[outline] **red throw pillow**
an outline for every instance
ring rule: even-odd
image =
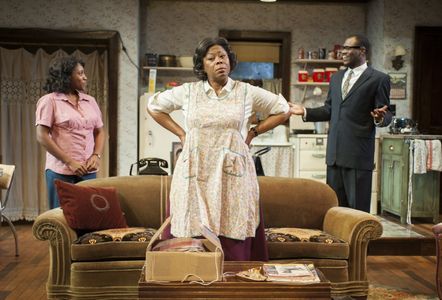
[[[107,229],[128,227],[125,218],[121,210],[117,194],[116,189],[112,187],[89,187],[76,185],[59,180],[54,181],[56,186],[60,204],[67,222],[72,229],[79,230],[102,230]]]

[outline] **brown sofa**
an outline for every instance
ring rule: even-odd
[[[332,283],[332,294],[336,296],[343,295],[366,296],[368,292],[368,284],[366,276],[366,260],[368,241],[381,237],[382,227],[377,218],[367,213],[347,208],[338,207],[335,193],[326,185],[312,180],[295,178],[259,177],[260,195],[268,235],[270,259],[282,262],[302,259],[312,261]],[[76,244],[77,233],[69,227],[61,209],[57,208],[41,214],[34,223],[33,230],[35,238],[49,241],[50,266],[47,288],[48,298],[119,299],[137,298],[137,284],[144,261],[146,245],[148,241],[115,241],[92,244]],[[160,202],[161,197],[170,186],[170,178],[161,182],[160,176],[127,176],[90,180],[79,184],[100,187],[115,187],[118,192],[121,206],[129,227],[158,228],[164,218],[165,204]]]

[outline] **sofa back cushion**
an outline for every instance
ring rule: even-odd
[[[269,228],[288,227],[318,229],[322,229],[324,217],[326,213],[330,208],[338,205],[336,194],[329,186],[320,182],[308,179],[299,178],[269,177],[258,177],[260,190],[260,198],[264,216],[264,227]]]
[[[79,182],[78,185],[101,187],[114,187],[118,193],[121,208],[125,215],[128,226],[135,227],[159,228],[165,218],[166,210],[166,201],[170,188],[170,176],[143,175],[139,176],[126,176],[101,178]]]
[[[320,182],[309,179],[261,176],[258,177],[260,192],[260,198],[264,216],[264,224],[266,228],[289,227],[322,229],[324,216],[330,208],[338,205],[336,194],[329,186]],[[166,200],[170,190],[170,176],[143,175],[139,176],[128,176],[101,178],[81,182],[77,185],[104,187],[115,187],[119,196],[121,208],[125,214],[128,226],[136,227],[159,228],[165,218],[166,206]]]

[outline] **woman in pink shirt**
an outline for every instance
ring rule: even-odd
[[[84,70],[84,62],[74,57],[70,56],[59,59],[50,67],[48,79],[44,88],[48,93],[38,100],[36,112],[36,121],[37,141],[47,150],[45,172],[50,209],[60,206],[54,182],[56,178],[73,184],[86,179],[96,178],[96,173],[100,165],[100,160],[104,145],[105,136],[101,114],[100,110],[94,98],[84,92],[87,80]]]

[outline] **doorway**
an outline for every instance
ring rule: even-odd
[[[226,38],[230,42],[247,42],[264,43],[279,44],[279,62],[274,64],[274,73],[276,78],[282,78],[281,89],[281,93],[288,101],[290,98],[290,71],[291,63],[290,65],[291,53],[291,32],[244,31],[238,30],[220,30],[219,36]]]
[[[439,114],[442,110],[442,92],[439,88],[442,66],[442,27],[416,27],[415,32],[415,36],[413,74],[414,79],[412,115],[418,125],[419,132],[423,134],[442,135],[442,119]],[[440,181],[440,199],[439,201],[440,213],[442,213],[442,175]]]

